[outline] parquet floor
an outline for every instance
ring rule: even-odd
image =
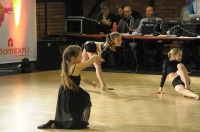
[[[60,73],[59,69],[54,71],[38,72],[33,73],[4,76],[0,76],[0,132],[26,132],[53,131],[58,132],[62,131],[77,132],[81,131],[96,132],[154,132],[200,132],[200,101],[184,97],[177,93],[175,91],[168,79],[167,80],[164,87],[165,93],[164,95],[157,95],[153,94],[158,90],[159,85],[160,75],[140,74],[121,73],[103,72],[104,76],[109,87],[114,88],[113,90],[102,92],[97,88],[94,89],[86,84],[80,84],[84,89],[89,92],[93,106],[92,105],[90,120],[89,119],[90,129],[78,130],[60,130],[56,129],[40,130],[36,127],[46,122],[50,119],[54,119],[56,104],[58,90],[60,83]],[[200,93],[200,77],[191,77],[192,81],[192,88],[195,92]],[[95,81],[97,80],[94,71],[83,71],[82,76]]]

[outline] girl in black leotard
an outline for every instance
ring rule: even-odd
[[[58,129],[80,129],[87,128],[89,124],[90,110],[91,106],[90,95],[84,90],[80,87],[80,81],[82,81],[80,76],[80,72],[84,69],[89,66],[95,61],[101,61],[102,59],[96,54],[93,55],[88,61],[82,62],[81,61],[82,50],[80,46],[71,45],[66,48],[63,54],[62,69],[61,75],[62,77],[62,83],[59,89],[57,103],[55,119],[49,121],[45,124],[38,126],[38,129],[45,129],[50,128],[53,126]],[[92,83],[88,83],[88,79],[85,83],[92,84],[90,85],[94,86],[96,85]]]
[[[192,97],[198,100],[200,96],[190,91],[190,85],[191,81],[189,75],[188,77],[188,72],[184,65],[184,64],[181,63],[182,56],[182,52],[181,50],[177,48],[173,48],[173,50],[172,48],[168,54],[169,60],[170,61],[165,61],[163,65],[162,77],[161,78],[160,87],[157,93],[160,94],[164,93],[163,92],[162,88],[163,88],[167,75],[168,75],[170,80],[171,80],[172,84],[176,91],[186,96]]]
[[[105,54],[111,51],[115,51],[117,46],[121,46],[122,42],[122,38],[120,33],[116,32],[112,32],[106,36],[106,41],[105,43],[101,42],[88,41],[84,44],[82,56],[83,59],[82,60],[83,62],[88,60],[92,56],[95,54],[100,54],[104,59]],[[101,66],[99,62],[96,61],[93,63],[96,69],[96,74],[98,79],[100,83],[100,86],[101,90],[105,90],[107,86],[106,85],[105,81],[103,77]]]

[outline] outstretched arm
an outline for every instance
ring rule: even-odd
[[[160,87],[159,90],[154,94],[163,94],[163,90],[162,89],[164,85],[166,79],[167,73],[167,67],[168,61],[165,61],[163,64],[162,71],[162,75],[160,83]]]
[[[160,89],[154,94],[164,94],[163,89],[162,91],[162,87],[158,88]]]
[[[104,62],[105,60],[96,54],[95,54],[88,60],[80,63],[76,66],[80,68],[80,70],[82,70],[88,67],[96,61]]]
[[[93,86],[95,89],[95,87],[99,87],[99,85],[95,82],[93,80],[93,82],[85,78],[81,77],[81,81],[86,84]]]

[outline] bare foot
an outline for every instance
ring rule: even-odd
[[[101,86],[100,89],[102,91],[106,90],[106,87],[108,86]]]
[[[100,87],[100,89],[105,91],[106,90],[114,90],[114,88],[110,88],[106,86],[102,86],[104,87]]]
[[[200,99],[199,95],[195,94],[194,98],[197,100],[200,100]],[[183,95],[183,97],[188,97],[190,96]]]

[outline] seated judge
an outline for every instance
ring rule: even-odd
[[[123,5],[119,4],[118,3],[115,7],[116,14],[115,18],[116,16],[116,24],[119,24],[117,23],[121,20],[120,19],[124,18],[124,13],[123,9],[124,9]]]
[[[190,0],[185,0],[185,6],[183,6],[181,11],[180,20],[184,21],[188,21],[189,19],[189,15],[190,11],[189,10]]]
[[[162,19],[154,16],[155,12],[153,7],[152,6],[148,6],[147,8],[146,6],[146,17],[142,19],[141,20],[139,25],[136,30],[138,33],[142,33],[142,26],[144,25],[143,22],[155,22],[162,21]],[[149,42],[148,46],[150,46],[147,48],[156,49],[155,62],[155,66],[157,67],[161,67],[161,64],[162,62],[160,58],[161,58],[161,54],[162,48],[163,45],[161,44],[157,45],[156,43],[158,42]],[[142,44],[138,44],[137,48],[138,52],[138,59],[141,66],[141,67],[144,66],[144,53],[143,48],[144,48]],[[136,42],[139,43],[143,43],[140,41]]]
[[[118,25],[119,20],[123,18],[124,18],[124,9],[123,11],[124,7],[124,6],[120,4],[117,4],[115,8],[116,14],[116,22]],[[142,17],[140,13],[134,10],[132,10],[132,14],[130,14],[134,17],[135,21],[139,22],[140,20],[141,18],[142,20]]]
[[[117,26],[117,31],[120,33],[130,33],[130,34],[135,31],[137,27],[139,24],[139,23],[132,15],[132,10],[130,6],[125,6],[123,10],[124,12],[124,17],[120,19],[120,20]],[[128,41],[124,42],[121,48],[124,52],[122,52],[123,56],[122,62],[125,64],[126,64],[126,68],[131,68],[132,60],[134,59],[130,59],[133,57],[132,52],[132,50],[130,46],[129,47],[130,43],[129,41],[127,42]]]
[[[115,19],[115,14],[111,12],[110,11],[109,6],[107,2],[102,2],[100,6],[101,12],[97,17],[96,20],[100,22],[100,23],[105,25],[109,27],[108,28],[112,29],[113,23],[113,22],[117,21]]]
[[[132,15],[132,10],[130,6],[125,6],[124,9],[124,18],[120,19],[120,20],[117,26],[117,31],[121,33],[129,33],[134,32],[137,27],[139,24],[136,20]]]
[[[141,27],[144,25],[143,22],[155,22],[162,21],[162,19],[154,16],[155,12],[154,13],[154,8],[152,6],[148,6],[146,9],[146,18],[141,19],[140,22],[140,23],[136,30],[138,33],[141,33]]]

